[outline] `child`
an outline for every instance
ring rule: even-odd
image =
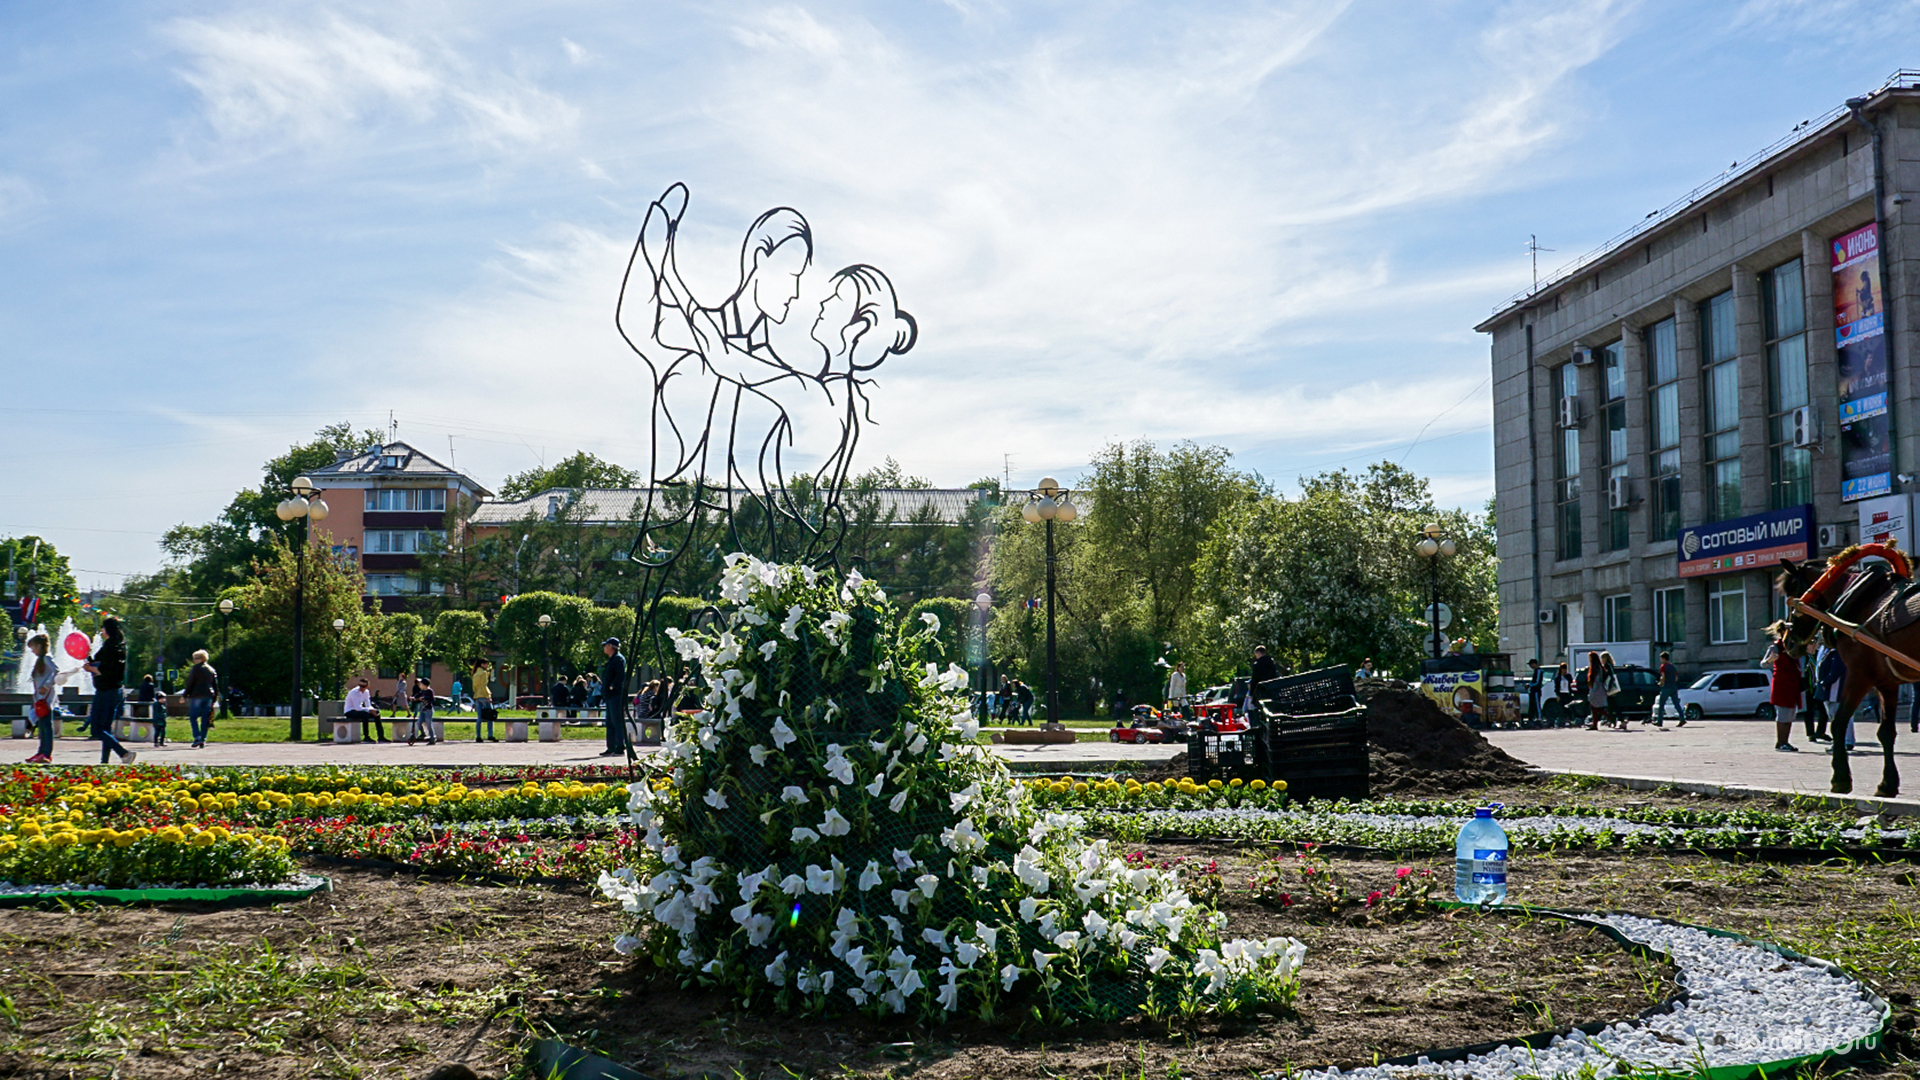
[[[430,680],[416,677],[410,696],[414,717],[407,740],[408,745],[414,745],[418,738],[423,737],[430,746],[437,742],[433,725],[435,696]]]

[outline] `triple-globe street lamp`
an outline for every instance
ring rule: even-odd
[[[1046,690],[1047,724],[1060,723],[1055,621],[1056,559],[1053,527],[1055,522],[1070,523],[1077,518],[1078,510],[1071,501],[1071,491],[1060,486],[1053,477],[1042,478],[1039,487],[1028,493],[1028,501],[1022,509],[1022,519],[1030,524],[1045,522],[1045,538],[1047,645],[1047,686]]]
[[[290,713],[289,741],[301,742],[304,698],[303,681],[304,608],[304,556],[310,541],[311,523],[325,520],[329,509],[308,477],[300,475],[291,484],[292,496],[276,505],[276,515],[284,522],[301,521],[300,534],[296,554],[296,588],[293,617],[293,649],[292,702]]]
[[[1414,548],[1415,552],[1427,561],[1430,569],[1431,593],[1428,613],[1432,633],[1431,654],[1436,660],[1443,655],[1441,631],[1444,625],[1442,618],[1443,613],[1438,594],[1440,557],[1452,557],[1456,549],[1455,542],[1450,538],[1441,538],[1442,527],[1437,523],[1428,523],[1423,528]]]

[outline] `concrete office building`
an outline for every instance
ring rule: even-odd
[[[1824,554],[1857,540],[1892,537],[1911,550],[1912,494],[1920,485],[1920,431],[1915,259],[1920,253],[1920,211],[1907,209],[1920,189],[1920,75],[1903,72],[1876,91],[1833,110],[1644,221],[1591,255],[1503,305],[1477,329],[1491,335],[1502,646],[1520,667],[1529,656],[1549,663],[1580,642],[1644,642],[1671,649],[1683,670],[1756,663],[1765,648],[1763,627],[1783,611],[1769,568],[1780,559]]]

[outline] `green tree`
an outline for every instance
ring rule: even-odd
[[[381,668],[410,675],[427,651],[429,628],[419,615],[412,612],[403,611],[385,615],[376,653],[376,659]]]
[[[540,666],[546,656],[556,665],[575,653],[588,634],[594,608],[589,601],[580,597],[552,592],[530,592],[515,596],[502,606],[494,621],[494,638],[508,663]],[[537,622],[542,614],[550,616],[551,624],[544,632]]]
[[[551,489],[615,489],[634,488],[640,484],[640,475],[634,471],[604,460],[589,452],[578,451],[549,467],[537,468],[510,475],[502,483],[499,497],[504,500],[517,501]]]
[[[428,640],[428,656],[444,664],[464,683],[474,662],[486,656],[491,644],[491,632],[484,613],[467,610],[446,610],[436,614]]]
[[[317,547],[307,551],[302,572],[294,551],[276,539],[269,544],[266,556],[252,565],[252,576],[235,591],[236,605],[245,612],[251,644],[246,652],[254,663],[266,665],[286,677],[275,694],[272,680],[250,672],[248,682],[258,694],[272,694],[265,700],[283,700],[291,681],[295,596],[298,589],[302,597],[303,683],[327,696],[338,696],[348,673],[373,666],[381,633],[382,616],[364,607],[365,578],[354,560],[336,557]],[[336,633],[332,624],[338,618],[345,627]]]
[[[297,477],[332,464],[342,456],[360,453],[370,444],[384,443],[385,433],[371,429],[357,433],[345,422],[320,429],[313,440],[265,463],[260,487],[241,490],[214,521],[203,525],[178,524],[166,532],[161,541],[162,550],[175,564],[181,576],[179,587],[185,593],[208,597],[248,579],[255,564],[271,559],[271,548],[277,543],[284,546],[302,534],[305,519],[282,523],[274,511]]]
[[[1233,514],[1204,552],[1198,572],[1207,603],[1196,613],[1196,622],[1221,628],[1214,647],[1199,659],[1210,673],[1243,669],[1254,644],[1266,644],[1284,665],[1296,670],[1336,664],[1356,665],[1371,656],[1382,669],[1412,674],[1423,651],[1426,634],[1422,612],[1429,596],[1431,567],[1413,551],[1422,525],[1435,521],[1456,544],[1456,555],[1439,559],[1440,596],[1455,614],[1450,634],[1470,638],[1481,651],[1495,647],[1498,633],[1492,516],[1436,508],[1423,478],[1384,461],[1360,476],[1341,470],[1304,480],[1299,498],[1265,497]]]
[[[0,596],[11,616],[17,618],[20,612],[19,601],[34,596],[40,600],[39,612],[34,621],[56,628],[64,619],[79,615],[79,591],[66,557],[58,552],[52,544],[35,535],[0,538],[0,574],[4,574],[4,594]]]

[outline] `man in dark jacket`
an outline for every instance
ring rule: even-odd
[[[107,764],[110,752],[118,752],[126,765],[134,764],[138,754],[125,748],[114,736],[112,727],[121,710],[127,657],[127,649],[121,622],[116,618],[108,615],[102,622],[102,643],[83,667],[94,679],[95,693],[89,713],[89,724],[95,737],[102,742],[101,765]]]
[[[626,658],[619,652],[620,640],[616,637],[610,637],[603,642],[603,652],[607,659],[600,675],[600,681],[605,709],[606,748],[600,756],[620,755],[626,752]]]

